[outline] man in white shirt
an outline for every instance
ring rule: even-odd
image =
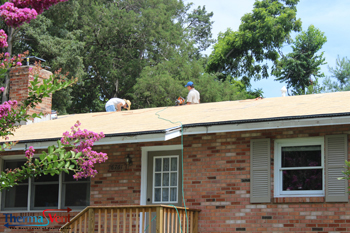
[[[189,81],[185,86],[189,91],[187,98],[187,105],[192,104],[199,104],[200,102],[200,94],[194,87],[194,85],[192,81]]]
[[[121,107],[122,108],[129,110],[130,110],[131,102],[129,100],[117,98],[112,98],[106,103],[105,108],[107,112],[110,112],[121,111]]]

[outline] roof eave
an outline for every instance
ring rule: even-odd
[[[184,135],[201,134],[244,131],[260,130],[285,128],[308,127],[333,125],[350,124],[350,112],[343,113],[325,114],[299,116],[291,116],[271,118],[252,119],[231,121],[213,122],[190,124],[183,125],[184,131]],[[145,131],[125,133],[106,134],[105,138],[94,144],[96,145],[101,145],[144,142],[159,141],[166,141],[181,136],[181,126],[178,126],[163,130]],[[52,142],[59,140],[61,138],[51,138],[47,139],[41,139],[25,140],[19,141],[11,150],[24,150],[27,143],[36,144],[35,149],[42,149],[47,148],[47,145],[52,145]]]

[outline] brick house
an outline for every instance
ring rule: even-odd
[[[94,149],[108,153],[109,159],[105,164],[98,164],[98,175],[90,180],[74,181],[69,176],[43,177],[38,180],[31,180],[1,194],[0,231],[12,232],[41,231],[57,232],[57,230],[10,229],[5,227],[6,216],[40,216],[43,209],[52,208],[64,209],[68,207],[72,209],[71,218],[87,206],[164,205],[183,206],[182,186],[186,207],[201,210],[198,216],[198,232],[350,232],[350,210],[347,181],[336,179],[342,176],[345,160],[349,159],[350,109],[349,99],[350,92],[212,103],[189,106],[135,110],[126,112],[78,114],[63,116],[57,120],[47,121],[22,126],[10,140],[19,141],[12,151],[1,152],[1,169],[18,166],[23,160],[25,147],[31,145],[38,151],[52,144],[79,119],[83,128],[106,134],[106,138],[97,143]],[[108,209],[96,210],[102,219],[96,220],[101,232],[112,232],[109,225],[113,218],[101,215]],[[134,219],[127,224],[130,233],[139,231],[139,214],[130,214]],[[176,122],[181,121],[183,125],[183,148],[181,144],[181,129],[179,123],[175,124],[159,119],[156,112],[163,118]],[[62,226],[64,224],[54,223],[50,227]],[[81,231],[71,230],[69,232],[87,232],[80,227]],[[127,157],[132,161],[126,165]]]

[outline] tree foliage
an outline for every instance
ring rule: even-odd
[[[203,64],[205,59],[189,61],[183,60],[179,57],[152,67],[147,67],[142,71],[141,76],[134,87],[134,98],[139,106],[154,107],[174,105],[174,101],[180,96],[187,97],[188,90],[183,86],[190,80],[195,83],[195,87],[200,93],[201,103],[228,101],[250,98],[255,98],[262,95],[262,92],[259,90],[255,92],[249,92],[244,84],[240,81],[229,76],[225,81],[221,80],[214,74],[205,73]]]
[[[70,75],[79,77],[78,83],[72,87],[56,92],[53,96],[53,108],[62,113],[74,113],[98,111],[104,111],[104,105],[108,99],[115,97],[127,98],[131,100],[133,108],[141,108],[155,106],[173,105],[175,100],[178,96],[186,94],[186,90],[183,86],[183,82],[190,78],[200,79],[201,75],[205,73],[206,59],[200,52],[209,47],[213,41],[211,37],[212,20],[213,12],[207,12],[204,6],[192,9],[190,4],[185,4],[180,0],[154,0],[146,1],[140,0],[118,1],[103,0],[99,1],[91,0],[82,1],[72,0],[55,5],[34,20],[29,24],[23,26],[19,33],[21,39],[15,45],[15,49],[21,50],[28,49],[31,55],[35,55],[47,60],[46,65],[56,69],[61,68]],[[157,79],[167,80],[170,84],[163,89],[159,86],[150,87],[157,83]],[[151,101],[147,93],[157,93],[163,98],[154,96]],[[215,74],[209,76],[214,84],[218,80]],[[142,93],[144,87],[151,92]],[[151,76],[153,71],[158,76]],[[243,94],[241,98],[248,98]]]
[[[253,12],[245,14],[241,20],[241,24],[238,31],[234,31],[230,29],[219,35],[218,42],[214,45],[214,50],[210,56],[206,71],[213,73],[220,72],[220,78],[224,79],[230,75],[234,77],[241,77],[245,84],[249,85],[251,78],[259,79],[269,77],[269,70],[268,61],[272,62],[272,71],[276,70],[276,63],[279,58],[279,52],[283,44],[290,41],[290,33],[293,31],[300,31],[301,27],[301,23],[300,19],[296,19],[296,6],[299,0],[257,0],[254,4]]]
[[[311,25],[310,25],[307,30],[297,35],[293,43],[292,48],[293,51],[282,58],[278,63],[277,70],[273,73],[277,76],[276,80],[287,83],[287,88],[291,95],[302,95],[307,93],[316,93],[320,91],[314,85],[318,85],[318,78],[324,77],[324,73],[321,72],[320,65],[326,64],[323,55],[323,51],[319,54],[319,51],[327,40],[327,39],[323,32]],[[308,88],[313,85],[314,87]]]
[[[340,59],[339,55],[336,61],[336,66],[335,68],[329,67],[329,70],[332,75],[331,77],[335,79],[335,81],[334,81],[329,77],[326,78],[323,83],[326,89],[326,91],[330,92],[345,91],[350,91],[350,61],[347,57],[341,58]]]

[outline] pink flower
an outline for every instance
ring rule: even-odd
[[[30,146],[26,152],[25,151],[25,156],[29,159],[31,159],[34,155],[35,150],[34,150],[33,146]]]
[[[1,29],[0,32],[0,46],[1,48],[8,47],[7,39],[7,35],[3,29]]]
[[[15,108],[17,105],[18,104],[16,100],[11,101],[10,99],[10,101],[2,103],[1,105],[0,103],[0,119],[7,117],[12,108]]]
[[[24,8],[31,7],[36,10],[37,13],[40,14],[45,10],[49,9],[51,6],[56,4],[60,2],[64,2],[68,0],[10,0],[16,7],[20,8]]]
[[[2,87],[0,88],[0,92],[2,92],[6,89],[3,87]]]
[[[9,2],[5,2],[5,4],[1,5],[0,8],[0,15],[8,26],[14,27],[18,27],[25,23],[25,22],[29,23],[32,19],[35,19],[38,14],[36,10],[35,9],[25,8],[18,8],[14,6],[14,3]]]
[[[21,62],[17,62],[16,65],[18,66],[22,66],[22,63]]]
[[[9,57],[10,55],[7,51],[4,55],[5,57]]]
[[[66,145],[73,144],[73,151],[76,153],[82,152],[82,156],[77,159],[77,163],[81,170],[73,176],[76,179],[86,178],[89,177],[93,177],[97,174],[97,170],[94,168],[94,164],[98,163],[105,162],[108,158],[106,153],[98,152],[92,150],[93,143],[104,137],[104,134],[102,133],[99,134],[91,131],[85,130],[87,129],[82,130],[78,128],[81,124],[78,120],[71,129],[71,133],[67,132],[63,133],[63,137],[61,139],[62,144]]]

